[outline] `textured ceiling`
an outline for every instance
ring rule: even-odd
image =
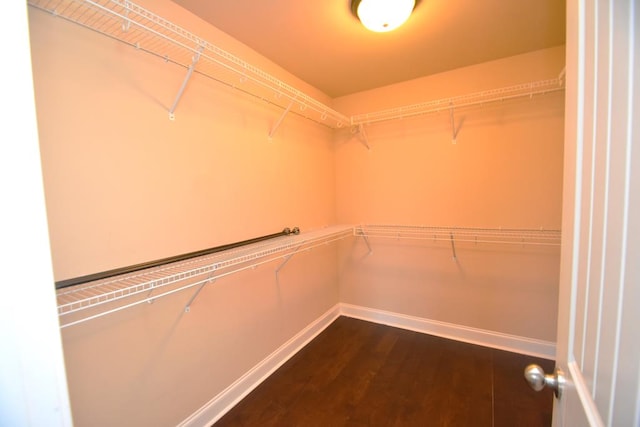
[[[332,97],[336,97],[453,69],[559,45],[565,44],[565,1],[559,0],[420,0],[406,25],[390,33],[374,33],[365,29],[351,13],[349,0],[208,0],[173,0],[178,4],[255,50],[298,77]]]

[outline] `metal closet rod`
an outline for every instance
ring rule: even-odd
[[[211,254],[252,244],[282,236],[296,235],[300,233],[298,226],[291,229],[288,227],[279,232],[241,241],[192,252],[133,265],[73,278],[55,282],[56,289],[61,289],[67,287],[86,283],[111,277],[160,266],[201,256]]]
[[[172,295],[185,290],[199,286],[201,288],[206,284],[215,282],[216,280],[272,262],[278,259],[287,259],[299,252],[306,251],[338,241],[353,234],[350,229],[348,232],[336,233],[326,236],[329,239],[317,238],[305,241],[296,247],[292,253],[281,253],[271,257],[265,257],[265,259],[255,261],[248,265],[241,266],[233,269],[215,274],[210,274],[206,277],[194,282],[189,282],[182,286],[168,290],[162,293],[151,295],[149,294],[144,298],[109,309],[103,311],[99,311],[94,314],[61,324],[61,328],[72,326],[145,303],[149,303],[163,297]],[[94,308],[110,302],[120,301],[133,296],[160,288],[146,288],[141,290],[130,293],[124,293],[116,298],[108,299],[99,296],[89,297],[93,302],[87,305],[80,301],[73,302],[65,304],[66,306],[80,304],[82,305],[68,311],[60,311],[61,305],[58,306],[59,310],[59,316],[63,316],[89,308]],[[198,289],[185,307],[185,311],[189,313],[191,304],[199,292]],[[276,280],[278,280],[278,273],[276,270]]]

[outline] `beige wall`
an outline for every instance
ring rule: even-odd
[[[563,131],[563,97],[561,92],[530,99],[493,104],[455,112],[456,124],[462,126],[453,145],[449,112],[366,126],[371,151],[348,132],[336,133],[336,185],[338,221],[348,223],[475,227],[532,228],[559,229],[561,219]],[[363,249],[346,249],[341,280],[341,301],[354,304],[489,330],[554,341],[559,257],[559,248],[547,250],[493,245],[458,249],[458,258],[453,262],[450,245],[408,244],[380,240],[373,242],[374,254],[362,260]],[[563,67],[564,49],[560,47],[457,70],[335,100],[335,109],[350,112],[366,112],[429,100],[557,77]]]
[[[183,309],[195,290],[186,291],[64,329],[62,333],[73,417],[76,426],[175,426],[204,405],[300,331],[336,304],[338,297],[335,251],[330,245],[295,255],[280,271],[277,282],[274,273],[277,263],[268,264],[223,278],[203,289],[186,314]]]
[[[559,228],[562,143],[562,97],[554,94],[538,100],[455,113],[462,125],[456,146],[450,143],[449,115],[436,115],[368,127],[372,150],[368,152],[348,131],[336,133],[293,115],[287,116],[272,142],[266,136],[282,112],[195,74],[170,122],[167,112],[185,75],[186,70],[45,14],[30,10],[34,80],[46,198],[56,281],[280,231],[285,226],[300,226],[303,231],[337,223],[377,222],[407,224]],[[362,240],[346,239],[338,253],[333,245],[294,256],[275,281],[274,263],[231,276],[205,287],[188,314],[183,310],[192,293],[185,292],[62,330],[74,421],[79,426],[174,425],[184,419],[339,301],[535,338],[554,340],[557,270],[557,250],[458,247],[458,261],[453,261],[448,246],[422,247],[373,240],[374,253],[365,258]],[[563,49],[553,49],[334,100],[337,111],[351,114],[554,76],[562,69]],[[166,0],[143,4],[325,102],[331,100],[232,39]],[[532,315],[537,306],[549,306],[549,315],[543,321]]]
[[[194,74],[176,110],[176,121],[169,121],[168,112],[187,70],[30,8],[30,25],[37,113],[50,234],[56,281],[250,238],[298,225],[304,231],[335,223],[335,194],[332,131],[294,115],[287,116],[271,142],[266,136],[282,111]],[[186,291],[62,330],[73,417],[76,426],[170,426],[179,423],[338,302],[337,259],[331,245],[294,256],[275,279],[276,262],[221,279],[203,289],[187,314],[183,308],[193,293]],[[150,8],[267,69],[299,88],[306,85],[167,1],[157,1]]]
[[[307,230],[335,223],[333,156],[330,130],[293,115],[287,117],[272,140],[268,139],[269,130],[282,114],[281,110],[238,93],[195,73],[177,108],[175,122],[168,119],[168,111],[186,74],[186,70],[81,28],[32,10],[30,15],[36,97],[46,193],[56,281],[273,233],[295,225]]]

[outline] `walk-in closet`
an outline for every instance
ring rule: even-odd
[[[418,0],[406,25],[388,33],[370,33],[356,15],[357,1],[305,2],[287,10],[289,2],[228,2],[217,6],[189,0],[27,0],[34,97],[56,304],[71,417],[75,426],[331,425],[551,425],[554,398],[552,378],[541,392],[532,391],[523,374],[532,360],[553,374],[562,309],[561,258],[566,242],[566,177],[565,119],[569,71],[565,2],[525,1],[519,8],[505,0],[472,6],[470,1]],[[476,6],[507,22],[523,9],[539,32],[526,37],[491,39],[492,34],[513,28],[477,28],[477,38],[457,26],[471,25],[470,14],[481,18]],[[241,37],[261,15],[286,43],[266,47]],[[344,59],[340,39],[361,42],[367,65]],[[302,55],[294,51],[324,25],[326,42]],[[311,79],[316,54],[331,73],[351,75],[352,87],[320,70]],[[434,41],[410,39],[412,32],[433,24]],[[392,52],[411,42],[415,60],[402,62]],[[439,21],[448,22],[448,37],[438,39]],[[376,80],[397,71],[395,81]],[[378,42],[381,57],[371,60]],[[240,7],[247,23],[238,24]]]

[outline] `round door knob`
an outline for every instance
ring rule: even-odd
[[[548,387],[554,390],[554,394],[559,398],[561,393],[564,382],[564,377],[562,371],[558,368],[556,368],[553,374],[545,374],[544,370],[539,365],[531,364],[526,367],[524,373],[525,378],[533,390],[538,391],[542,390],[544,387]]]

